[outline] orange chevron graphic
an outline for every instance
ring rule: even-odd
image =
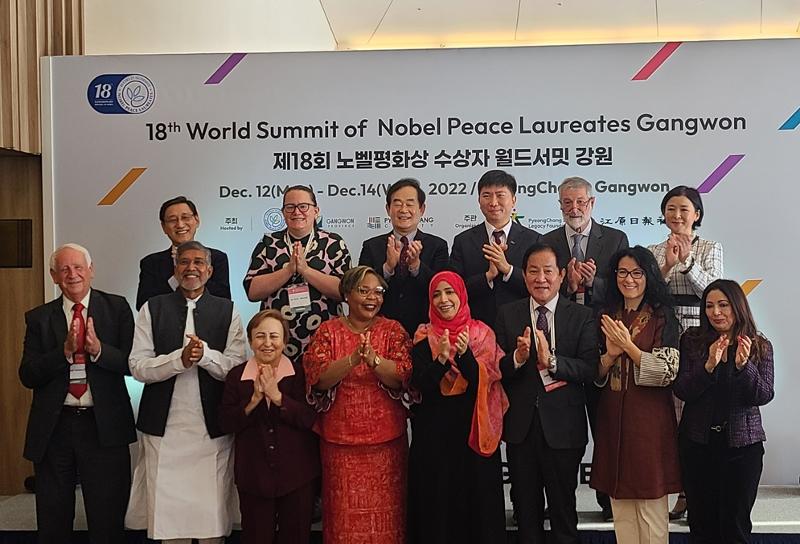
[[[748,295],[764,280],[761,279],[749,279],[742,282],[741,286],[745,294]]]
[[[143,174],[146,168],[132,168],[98,203],[98,206],[113,205],[137,179]]]

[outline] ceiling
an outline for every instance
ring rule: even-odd
[[[338,49],[372,49],[418,47],[448,47],[508,45],[610,43],[800,37],[800,0],[450,0],[319,0]]]

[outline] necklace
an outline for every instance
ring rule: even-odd
[[[348,316],[343,316],[344,319],[349,328],[355,333],[362,334],[368,331],[374,323],[374,318],[366,325],[363,327],[357,327],[351,320]]]

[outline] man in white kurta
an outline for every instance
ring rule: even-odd
[[[177,543],[189,542],[196,537],[202,543],[221,543],[230,532],[237,503],[233,487],[232,435],[216,435],[216,402],[211,403],[208,387],[223,383],[228,371],[245,360],[245,338],[240,316],[230,302],[205,293],[204,286],[211,274],[210,253],[197,242],[188,242],[177,249],[175,277],[181,282],[177,293],[155,297],[142,307],[138,316],[130,359],[131,375],[146,384],[137,425],[143,432],[126,524],[133,529],[147,528],[148,538]],[[175,319],[176,312],[185,313],[185,326],[182,331],[183,345],[165,354],[163,336],[169,336],[174,343],[178,331],[164,333],[165,324],[182,323],[183,319]],[[212,331],[218,349],[213,349],[198,330],[219,323],[227,323],[227,331]],[[151,431],[154,412],[164,412],[167,418],[158,431]],[[147,387],[161,388],[162,395],[148,395]],[[163,386],[174,383],[170,396]],[[218,317],[227,311],[230,319]]]

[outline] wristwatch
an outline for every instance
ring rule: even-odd
[[[381,363],[381,360],[377,353],[374,359],[374,363],[372,367],[373,369],[378,367]]]

